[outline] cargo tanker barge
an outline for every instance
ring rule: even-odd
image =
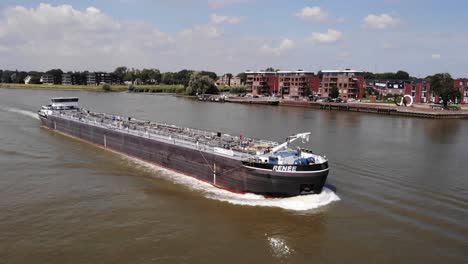
[[[253,139],[216,132],[187,128],[101,113],[96,113],[79,107],[77,98],[53,98],[51,104],[42,107],[38,112],[42,125],[48,128],[98,145],[102,147],[170,169],[209,183],[219,188],[241,193],[253,193],[273,197],[286,197],[304,194],[321,193],[329,171],[328,162],[325,156],[318,155],[307,149],[298,147],[293,148],[289,145],[300,138],[303,142],[308,140],[310,133],[302,133],[288,137],[284,143]]]

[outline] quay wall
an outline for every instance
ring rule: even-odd
[[[354,112],[373,113],[379,114],[401,116],[425,118],[442,119],[468,119],[468,112],[460,110],[458,111],[436,110],[424,109],[417,109],[409,107],[399,107],[391,106],[366,104],[352,103],[332,103],[291,100],[282,100],[279,106],[284,106],[305,107],[325,110],[348,111]]]

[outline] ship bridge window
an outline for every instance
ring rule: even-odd
[[[56,103],[76,102],[78,102],[79,99],[77,98],[55,98],[50,100],[53,102]]]
[[[272,164],[278,164],[278,158],[276,157],[270,156],[269,159],[269,163]]]

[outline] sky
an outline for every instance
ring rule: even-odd
[[[384,72],[402,70],[408,71],[412,76],[421,77],[441,72],[450,72],[454,78],[468,77],[468,29],[467,25],[468,1],[456,0],[347,0],[288,1],[264,0],[84,0],[65,1],[2,0],[0,4],[0,69],[36,70],[41,71],[57,68],[67,71],[112,71],[119,66],[139,68],[157,68],[163,71],[178,71],[183,69],[208,70],[221,74],[264,69],[268,67],[285,70],[301,69],[315,71],[327,69],[352,69],[375,72]]]

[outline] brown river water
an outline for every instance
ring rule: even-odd
[[[20,90],[0,89],[0,263],[329,263],[468,263],[468,120],[434,120],[306,109],[302,108],[209,103],[170,96],[117,93],[108,94],[79,91]],[[327,187],[322,194],[280,199],[268,199],[252,194],[233,194],[184,176],[113,153],[40,127],[35,112],[51,98],[59,96],[79,96],[83,106],[91,110],[190,127],[279,141],[294,133],[311,131],[312,135],[306,147],[329,157],[331,169]]]

